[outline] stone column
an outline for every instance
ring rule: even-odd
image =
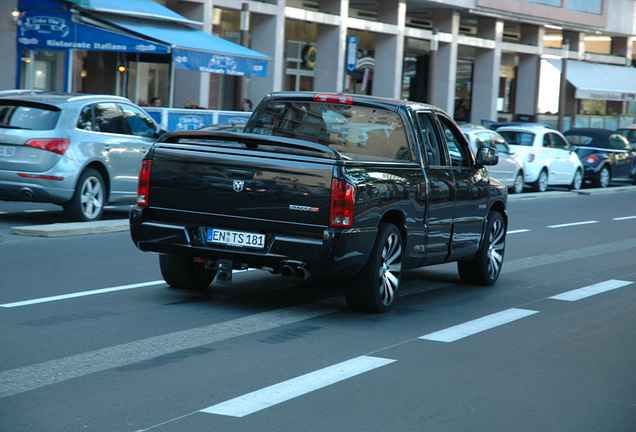
[[[346,51],[346,39],[347,33],[346,20],[348,16],[348,0],[323,0],[319,2],[319,11],[339,16],[339,25],[337,26],[322,24],[318,24],[316,61],[314,81],[314,90],[323,92],[343,92],[344,86]]]
[[[520,43],[526,45],[537,47],[537,54],[519,54],[519,61],[516,73],[516,95],[514,109],[514,113],[527,114],[536,114],[538,107],[539,84],[541,55],[543,51],[543,38],[545,34],[545,30],[543,27],[531,25],[522,25]]]
[[[372,91],[373,95],[400,99],[401,93],[404,48],[404,32],[406,16],[406,4],[405,0],[378,1],[378,18],[384,23],[393,25],[397,27],[397,34],[377,34],[375,48],[375,65],[373,75],[373,86]]]
[[[450,9],[433,9],[433,26],[439,29],[439,45],[436,64],[436,73],[435,94],[432,103],[452,115],[454,110],[458,47],[457,40],[459,32],[460,16],[458,12]]]
[[[484,48],[477,48],[475,52],[475,57],[472,94],[471,103],[471,115],[468,122],[478,123],[483,119],[496,121],[497,117],[497,101],[499,94],[499,87],[503,31],[504,26],[502,21],[488,18],[479,18],[478,25],[479,30],[477,36],[481,38],[491,40],[495,42],[494,49]]]
[[[250,80],[250,96],[254,102],[259,101],[267,94],[272,91],[281,91],[285,69],[284,53],[285,35],[285,26],[284,1],[277,7],[281,10],[275,15],[268,15],[252,13],[251,17],[252,25],[252,49],[256,51],[271,57],[268,63],[267,73],[267,77],[252,77]]]

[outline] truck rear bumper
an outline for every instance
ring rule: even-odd
[[[262,250],[236,247],[209,245],[200,235],[200,227],[156,222],[142,221],[140,209],[132,208],[130,215],[130,231],[133,242],[142,251],[197,257],[214,260],[225,259],[233,260],[234,268],[256,268],[267,269],[276,273],[289,263],[303,267],[312,272],[334,275],[353,275],[366,264],[377,234],[377,229],[337,231],[325,229],[321,238],[308,237],[278,233],[267,233],[266,247]]]

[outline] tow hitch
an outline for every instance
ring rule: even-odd
[[[232,277],[233,261],[226,259],[220,259],[216,261],[216,283],[222,285],[231,285],[232,281]]]

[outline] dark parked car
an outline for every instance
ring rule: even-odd
[[[90,221],[100,219],[106,203],[133,204],[136,198],[137,178],[142,158],[162,132],[148,114],[129,100],[119,96],[75,94],[29,91],[8,91],[0,93],[0,200],[44,202],[62,205],[70,221]]]
[[[584,180],[591,183],[596,187],[607,187],[612,180],[636,182],[636,151],[625,137],[614,131],[608,129],[594,128],[575,128],[564,133],[569,142],[576,147],[576,151],[584,167]]]

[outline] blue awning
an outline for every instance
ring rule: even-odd
[[[122,16],[99,14],[91,14],[96,18],[115,27],[122,29],[135,35],[169,45],[172,51],[173,61],[176,68],[196,71],[239,76],[251,76],[264,77],[267,73],[267,63],[270,57],[250,49],[204,32],[189,27],[175,22],[161,22]]]
[[[74,22],[71,12],[62,12],[51,10],[45,12],[31,9],[21,19],[21,23],[18,30],[18,43],[22,48],[30,50],[42,50],[59,51],[75,49],[91,51],[110,51],[166,54],[170,52],[170,47],[164,44],[96,27]]]
[[[201,24],[197,22],[189,20],[166,7],[152,0],[65,0],[78,6],[83,10],[98,13],[106,13],[148,19],[170,21],[175,22]]]

